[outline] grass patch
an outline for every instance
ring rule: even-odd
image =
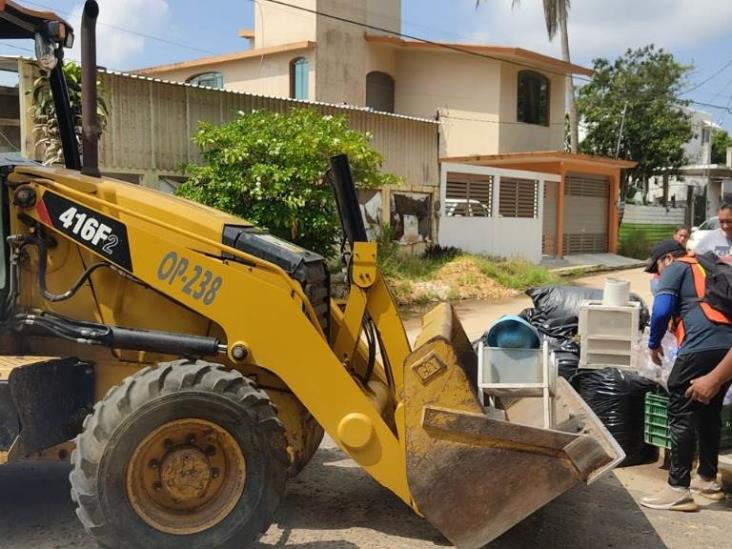
[[[380,267],[399,303],[404,305],[421,304],[433,301],[473,299],[486,300],[500,300],[514,295],[531,287],[557,283],[563,278],[558,275],[525,260],[495,258],[464,253],[452,248],[433,247],[420,257],[400,254],[397,246],[380,246],[379,261]]]
[[[522,259],[513,259],[507,260],[475,256],[475,260],[483,273],[505,287],[521,291],[532,287],[558,283],[561,280],[559,276],[545,268]]]

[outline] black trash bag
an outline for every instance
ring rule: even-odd
[[[577,391],[614,437],[627,456],[620,466],[630,466],[648,462],[656,457],[656,448],[644,442],[644,395],[657,387],[655,383],[632,372],[622,371],[615,368],[605,368],[597,370],[579,370],[571,381]]]
[[[549,344],[549,350],[555,352],[563,352],[575,354],[578,359],[580,351],[579,343],[576,339],[577,331],[577,324],[564,324],[558,320],[548,320],[542,316],[541,312],[533,308],[529,308],[523,310],[519,315],[533,325]]]
[[[575,336],[578,330],[577,320],[575,316],[574,322],[567,323],[562,319],[557,319],[549,318],[539,310],[534,308],[527,308],[520,312],[519,316],[523,318],[528,322],[542,334],[551,338],[567,338]]]
[[[537,313],[534,314],[544,321],[558,321],[565,325],[576,324],[580,305],[587,300],[601,300],[603,296],[603,290],[599,289],[570,286],[563,286],[553,285],[529,289],[525,292],[532,300]],[[639,330],[643,329],[650,323],[650,314],[647,306],[643,299],[635,293],[630,293],[630,301],[640,303],[641,309],[639,323]]]
[[[577,373],[579,362],[579,355],[571,352],[557,351],[554,356],[559,376],[569,380]]]

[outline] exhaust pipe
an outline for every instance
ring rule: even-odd
[[[98,143],[100,132],[97,114],[97,84],[96,39],[96,23],[99,12],[99,7],[96,0],[86,0],[83,11],[81,23],[81,70],[82,90],[81,94],[82,110],[82,158],[83,166],[81,170],[82,174],[95,177],[101,176],[98,166]]]

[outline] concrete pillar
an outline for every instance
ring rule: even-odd
[[[728,167],[732,167],[732,146],[728,146],[726,150],[726,164]]]
[[[557,200],[557,207],[556,211],[557,217],[556,221],[557,225],[556,232],[556,256],[560,258],[564,256],[564,224],[565,180],[566,170],[563,163],[560,168],[560,180],[558,185]]]

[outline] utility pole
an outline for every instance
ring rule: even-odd
[[[627,110],[628,103],[627,100],[624,104],[622,112],[621,119],[616,148],[615,154],[615,158],[619,158],[619,156],[625,119]]]

